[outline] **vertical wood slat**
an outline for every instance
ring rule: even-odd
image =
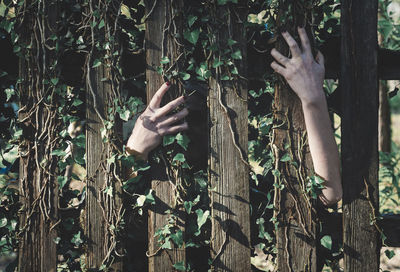
[[[108,253],[109,247],[112,246],[110,238],[110,230],[106,221],[105,216],[109,216],[118,213],[122,205],[121,194],[121,189],[117,181],[111,180],[114,186],[113,189],[117,193],[112,197],[107,195],[104,191],[107,179],[112,179],[113,175],[107,167],[105,162],[111,151],[103,142],[101,131],[104,128],[101,118],[105,119],[106,107],[112,105],[113,101],[108,101],[112,96],[111,84],[101,79],[109,77],[108,68],[103,65],[96,68],[92,68],[90,72],[90,87],[88,81],[86,87],[87,91],[86,96],[86,113],[87,127],[86,131],[87,179],[85,217],[84,231],[87,238],[86,265],[88,269],[99,269]],[[122,271],[123,264],[121,259],[116,258],[109,267],[116,271]],[[122,129],[116,121],[115,130]],[[120,241],[117,241],[117,250],[120,250]],[[100,119],[98,113],[102,116]]]
[[[23,80],[17,85],[20,92],[20,109],[25,108],[25,110],[19,112],[19,119],[28,118],[22,125],[24,132],[24,140],[20,148],[19,188],[22,207],[19,223],[21,234],[19,238],[18,271],[24,272],[39,271],[46,271],[53,272],[57,271],[57,247],[54,240],[57,236],[56,226],[58,219],[58,187],[56,177],[48,173],[55,173],[57,160],[46,161],[42,164],[44,158],[49,158],[49,154],[55,146],[50,142],[58,136],[56,130],[50,130],[47,125],[57,123],[56,116],[54,111],[42,103],[38,102],[41,96],[44,96],[50,87],[42,82],[44,78],[49,79],[49,65],[54,62],[56,56],[55,51],[42,47],[41,37],[47,38],[56,33],[57,25],[58,5],[55,3],[43,2],[37,5],[29,1],[25,6],[30,8],[23,16],[24,22],[17,31],[20,36],[20,43],[26,45],[31,43],[31,48],[22,50],[28,54],[19,60],[19,77]],[[29,118],[28,113],[34,105],[37,109],[37,120],[35,111]],[[39,63],[36,49],[40,52],[43,62]],[[39,138],[40,134],[48,129],[45,137]],[[38,22],[42,24],[42,30],[39,30]],[[35,14],[36,9],[40,9],[39,15]],[[47,172],[40,168],[45,166]],[[46,208],[48,215],[43,213]],[[36,162],[41,162],[41,167]],[[48,118],[53,121],[47,122]]]
[[[343,0],[341,10],[342,37],[341,52],[341,72],[340,83],[342,90],[342,147],[342,169],[344,193],[343,202],[343,225],[344,271],[379,271],[379,253],[380,245],[379,234],[374,224],[370,224],[378,214],[379,201],[378,180],[378,152],[377,148],[378,140],[378,87],[377,64],[377,14],[378,0],[357,0],[349,1]]]
[[[175,193],[168,181],[165,166],[161,164],[152,164],[151,169],[152,190],[154,190],[156,202],[152,210],[149,211],[148,220],[148,238],[149,242],[148,253],[150,254],[149,261],[149,271],[173,271],[172,265],[178,262],[185,261],[186,257],[185,248],[174,248],[170,250],[162,250],[155,254],[159,250],[159,245],[157,239],[154,235],[157,230],[165,226],[168,222],[169,215],[165,213],[167,209],[172,209],[175,202]],[[149,15],[146,21],[145,43],[146,57],[147,101],[149,102],[155,93],[164,82],[162,76],[157,73],[157,67],[160,66],[160,62],[163,55],[162,49],[164,49],[164,53],[170,55],[171,61],[175,61],[177,56],[177,49],[173,45],[172,37],[164,32],[167,20],[171,20],[172,1],[155,1],[145,0],[146,14]],[[178,225],[183,232],[185,223],[183,218],[178,218]],[[166,97],[171,96],[167,94]]]
[[[247,114],[247,84],[242,79],[232,82],[222,81],[218,78],[222,75],[217,73],[217,77],[210,79],[209,109],[210,121],[209,179],[211,186],[215,191],[211,192],[211,215],[212,219],[211,242],[211,257],[213,261],[212,266],[213,271],[251,271],[250,256],[250,226],[249,193],[249,168],[241,159],[241,152],[243,152],[243,159],[247,160],[248,119]],[[227,6],[216,6],[216,17],[224,22],[216,32],[220,47],[229,38],[238,42],[238,48],[242,54],[242,60],[236,63],[240,75],[246,76],[246,69],[245,65],[247,57],[245,29],[242,23],[238,22],[240,16],[244,21],[246,9],[236,9],[236,15],[229,13]],[[235,147],[231,133],[231,128],[235,135],[235,140],[241,151]],[[221,102],[229,109],[228,115],[220,103]],[[233,84],[237,86],[235,91]]]
[[[278,271],[282,272],[301,271],[317,271],[318,267],[317,256],[317,246],[316,203],[307,199],[305,190],[308,177],[313,174],[313,165],[310,152],[308,147],[306,129],[301,102],[297,96],[286,83],[283,78],[276,83],[274,101],[274,117],[276,124],[274,130],[273,151],[276,159],[275,166],[280,171],[280,177],[275,177],[277,184],[282,183],[285,188],[275,190],[275,205],[278,209],[277,215],[278,223],[278,228],[276,232],[277,244],[277,259]],[[289,49],[284,39],[280,36],[276,46],[279,51],[284,53],[288,56]],[[280,158],[287,153],[291,154],[291,159],[299,165],[294,167],[290,161],[281,163]],[[297,25],[280,25],[288,30],[292,35],[297,36]],[[280,13],[285,13],[288,5],[293,5],[292,1],[281,0]],[[302,23],[305,15],[292,13],[293,21]]]

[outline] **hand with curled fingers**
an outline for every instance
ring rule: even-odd
[[[291,35],[287,32],[283,32],[282,35],[289,46],[291,54],[291,58],[286,57],[279,52],[274,48],[271,53],[275,60],[271,65],[275,72],[279,73],[285,78],[287,82],[303,103],[313,103],[318,102],[325,98],[323,91],[323,82],[325,73],[324,62],[324,58],[321,52],[318,53],[315,59],[314,58],[311,49],[310,43],[304,28],[298,28],[298,32],[301,40],[301,50]]]
[[[133,154],[142,159],[146,160],[150,151],[157,147],[162,141],[163,135],[173,134],[188,129],[188,123],[184,122],[180,124],[175,124],[189,114],[188,108],[186,108],[172,115],[167,115],[172,111],[185,102],[184,96],[179,97],[162,107],[159,106],[164,95],[170,87],[170,83],[168,82],[163,84],[159,90],[155,94],[148,105],[146,109],[138,118],[133,129],[132,133],[129,138],[126,146],[129,153]]]

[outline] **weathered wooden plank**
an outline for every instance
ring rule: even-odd
[[[275,167],[281,174],[275,177],[276,186],[283,186],[275,191],[275,206],[278,210],[276,215],[278,222],[278,227],[276,233],[278,266],[277,270],[282,272],[301,271],[317,271],[317,234],[315,206],[315,202],[307,198],[305,190],[307,177],[313,175],[313,166],[310,152],[307,143],[306,130],[301,102],[297,96],[281,77],[275,86],[274,114],[275,126],[272,146],[275,154]],[[297,22],[303,24],[309,14],[300,13],[296,13],[293,1],[280,0],[280,15],[285,18],[292,17],[293,22],[288,20],[280,27],[288,30],[292,35],[297,36]],[[281,52],[289,56],[288,47],[284,39],[280,36],[275,47]],[[296,167],[291,161],[281,162],[280,157],[289,152],[291,158],[297,165]],[[288,15],[287,10],[293,10]]]
[[[20,36],[19,41],[22,45],[23,56],[19,61],[19,76],[21,80],[17,86],[20,93],[20,106],[19,119],[24,121],[21,125],[23,129],[22,141],[20,147],[20,180],[19,184],[21,208],[19,227],[19,240],[18,271],[24,272],[39,271],[48,271],[53,272],[57,271],[57,259],[56,244],[54,240],[57,236],[56,226],[58,221],[58,187],[56,177],[57,158],[51,156],[51,152],[57,147],[54,141],[58,138],[57,129],[59,125],[56,110],[40,102],[40,98],[52,91],[52,87],[44,83],[45,79],[49,80],[50,76],[55,76],[54,70],[50,69],[50,64],[54,63],[56,55],[54,51],[48,48],[42,47],[42,38],[48,39],[52,35],[56,34],[57,24],[58,7],[56,3],[49,3],[40,5],[28,0],[23,10],[18,10],[17,17],[24,22],[16,29]],[[44,61],[40,63],[37,57],[38,51]],[[31,48],[24,48],[27,44],[31,44]],[[50,41],[47,46],[52,46]]]
[[[400,215],[395,215],[383,214],[378,222],[378,226],[379,226],[386,237],[385,244],[391,247],[400,247]],[[328,215],[321,218],[322,227],[323,233],[321,236],[327,234],[331,236],[334,243],[338,244],[342,244],[343,240],[343,234],[342,236],[343,228],[343,219],[342,221],[343,213],[333,213]]]
[[[400,80],[400,68],[398,64],[400,61],[400,51],[391,50],[383,48],[379,48],[378,53],[378,71],[379,79],[384,80]],[[325,79],[339,79],[340,73],[340,40],[335,40],[330,42],[336,43],[333,45],[325,44],[320,48],[326,59],[326,72]]]
[[[90,76],[90,87],[87,81],[87,90],[86,101],[87,105],[86,114],[87,123],[86,136],[87,172],[87,186],[85,214],[85,236],[87,237],[86,266],[90,269],[99,269],[103,263],[108,265],[110,260],[108,255],[114,251],[109,249],[113,247],[110,239],[109,216],[118,213],[122,204],[119,193],[112,197],[104,191],[108,183],[113,179],[113,175],[109,167],[105,165],[106,160],[109,156],[111,151],[103,142],[101,131],[104,127],[102,119],[104,118],[107,106],[112,105],[112,101],[109,101],[112,92],[111,85],[101,79],[109,76],[104,65],[95,69],[91,69]],[[121,260],[115,259],[111,267],[117,271],[122,271],[122,264]],[[112,189],[117,192],[120,190],[116,181]],[[114,129],[118,129],[117,125]],[[96,97],[94,100],[93,95]]]
[[[86,77],[86,162],[87,180],[84,225],[84,231],[87,241],[85,264],[88,270],[97,270],[104,266],[114,271],[123,271],[123,261],[116,253],[122,253],[122,242],[114,229],[118,230],[122,212],[122,204],[120,183],[114,175],[114,171],[119,176],[118,167],[107,162],[116,151],[115,146],[121,148],[122,127],[120,121],[116,115],[110,120],[108,109],[113,108],[114,100],[119,94],[120,89],[117,82],[112,82],[112,68],[105,58],[106,52],[97,50],[93,48],[87,56],[86,64],[84,68]],[[113,137],[105,142],[102,136],[105,130],[105,123],[108,120],[113,123]],[[101,42],[107,40],[106,33],[100,29],[94,28],[96,40]],[[89,5],[90,10],[102,9],[101,3],[93,0]],[[118,37],[114,37],[114,42],[110,42],[114,51],[118,49]],[[105,17],[105,24],[114,26],[115,22],[109,17]],[[102,62],[101,66],[93,67],[93,61],[99,58]],[[110,81],[103,80],[108,78]]]
[[[210,81],[209,107],[210,121],[210,133],[209,176],[211,187],[216,189],[211,194],[211,213],[212,217],[211,248],[212,267],[213,271],[250,271],[250,226],[248,165],[242,160],[247,160],[247,82],[240,79],[233,82],[221,81],[222,72],[217,70]],[[235,7],[236,15],[229,13],[227,6],[217,6],[215,17],[222,21],[219,29],[215,29],[218,45],[222,48],[227,47],[226,43],[229,38],[238,42],[238,48],[242,54],[242,60],[236,63],[240,75],[246,76],[246,69],[245,64],[247,59],[246,40],[244,26],[238,20],[245,20],[246,10]]]
[[[342,169],[344,194],[343,199],[343,229],[344,271],[379,271],[379,252],[380,246],[379,233],[374,223],[378,210],[379,200],[378,181],[378,81],[377,58],[378,54],[377,37],[377,1],[371,0],[355,0],[351,1],[343,0],[342,5],[341,21],[342,27],[341,62],[341,72],[340,83],[342,90]]]
[[[157,164],[151,164],[151,171],[152,189],[154,190],[156,202],[154,206],[149,212],[148,218],[149,262],[149,271],[173,271],[172,265],[178,262],[186,261],[186,254],[184,248],[174,248],[170,250],[164,250],[158,251],[160,246],[155,236],[155,232],[167,224],[169,216],[166,212],[167,209],[172,209],[175,202],[175,193],[168,181],[165,165]],[[161,58],[168,55],[171,60],[175,60],[178,55],[177,49],[172,41],[173,37],[164,31],[167,22],[171,20],[171,13],[173,10],[171,6],[173,1],[156,1],[146,0],[145,3],[147,17],[146,24],[145,42],[146,58],[147,101],[150,101],[152,97],[159,88],[164,82],[163,77],[157,73],[157,69],[160,65]],[[183,231],[185,226],[184,218],[179,218],[177,224]],[[172,97],[168,94],[167,96]]]

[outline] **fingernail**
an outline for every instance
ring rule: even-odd
[[[172,84],[168,81],[164,83],[168,86],[169,86]]]

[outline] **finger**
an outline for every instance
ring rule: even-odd
[[[289,47],[293,57],[299,57],[301,55],[301,51],[297,43],[293,38],[288,32],[283,32],[282,35],[284,38]]]
[[[187,122],[183,122],[185,123],[179,125],[170,127],[162,131],[161,132],[160,134],[164,136],[164,135],[173,134],[183,131],[188,129],[188,125]]]
[[[284,66],[286,66],[289,61],[289,59],[281,54],[279,51],[274,48],[273,50],[272,48],[271,54],[278,63]]]
[[[323,55],[319,50],[316,57],[316,62],[321,65],[324,66],[324,57]]]
[[[271,63],[271,66],[274,71],[280,74],[285,77],[286,73],[286,72],[285,68],[274,61],[274,62]]]
[[[165,82],[154,95],[151,100],[149,104],[149,107],[154,108],[158,108],[160,105],[162,99],[164,95],[169,88],[170,87],[170,83],[169,82]]]
[[[309,55],[311,55],[311,48],[309,39],[306,32],[304,28],[300,28],[299,26],[298,31],[299,35],[301,40],[303,52]]]
[[[166,119],[159,123],[160,127],[165,127],[175,123],[187,116],[189,112],[187,108],[186,108],[171,116],[166,117]]]
[[[158,110],[155,116],[155,118],[159,118],[166,115],[171,111],[175,109],[177,107],[183,103],[184,103],[185,99],[184,96],[181,96],[170,102]]]

